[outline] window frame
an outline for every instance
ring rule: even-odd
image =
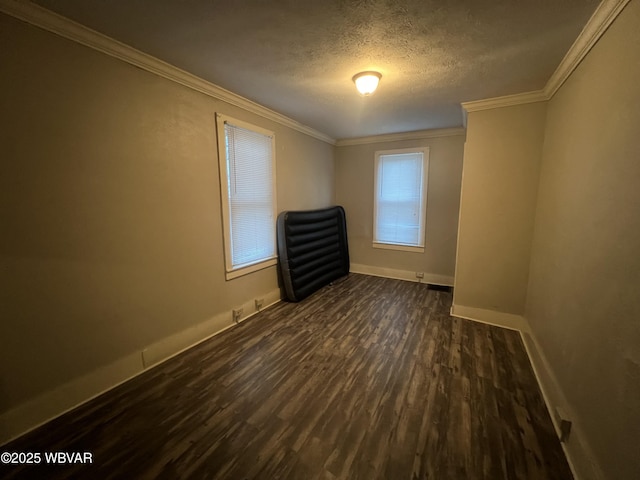
[[[426,244],[426,228],[428,185],[429,157],[429,146],[419,147],[387,150],[375,151],[375,158],[374,166],[373,219],[372,244],[373,248],[402,251],[411,252],[424,253]],[[419,244],[391,243],[377,239],[378,231],[378,202],[379,198],[378,194],[381,186],[379,183],[379,170],[381,157],[393,155],[410,154],[422,153],[422,177],[420,207]]]
[[[230,280],[277,264],[276,224],[277,212],[276,169],[276,159],[275,132],[266,129],[221,113],[217,113],[216,118],[220,191],[221,205],[223,224],[223,238],[225,269],[226,280]],[[273,227],[273,254],[269,256],[247,264],[233,265],[233,259],[231,229],[231,210],[229,198],[229,171],[226,145],[227,141],[225,129],[226,124],[264,135],[271,138],[272,201]]]

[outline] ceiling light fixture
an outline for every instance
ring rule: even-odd
[[[364,96],[368,96],[374,93],[377,88],[379,82],[381,78],[381,74],[379,72],[371,71],[367,71],[365,72],[361,72],[353,76],[353,80],[355,84],[358,91]]]

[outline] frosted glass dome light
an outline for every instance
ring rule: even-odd
[[[381,74],[377,72],[371,71],[361,72],[352,77],[358,91],[364,96],[368,96],[374,93],[377,88],[379,82],[381,78]]]

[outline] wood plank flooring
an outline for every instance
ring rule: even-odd
[[[572,479],[518,332],[450,317],[451,294],[416,283],[352,274],[297,304],[280,303],[3,447],[0,451],[47,452],[91,452],[94,463],[68,465],[0,466],[0,478],[255,479]]]

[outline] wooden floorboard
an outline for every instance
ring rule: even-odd
[[[11,452],[91,452],[93,464],[17,466],[1,465],[0,478],[275,479],[572,479],[518,332],[450,317],[451,292],[430,289],[424,284],[353,274],[297,304],[282,302],[16,440],[0,449]]]

